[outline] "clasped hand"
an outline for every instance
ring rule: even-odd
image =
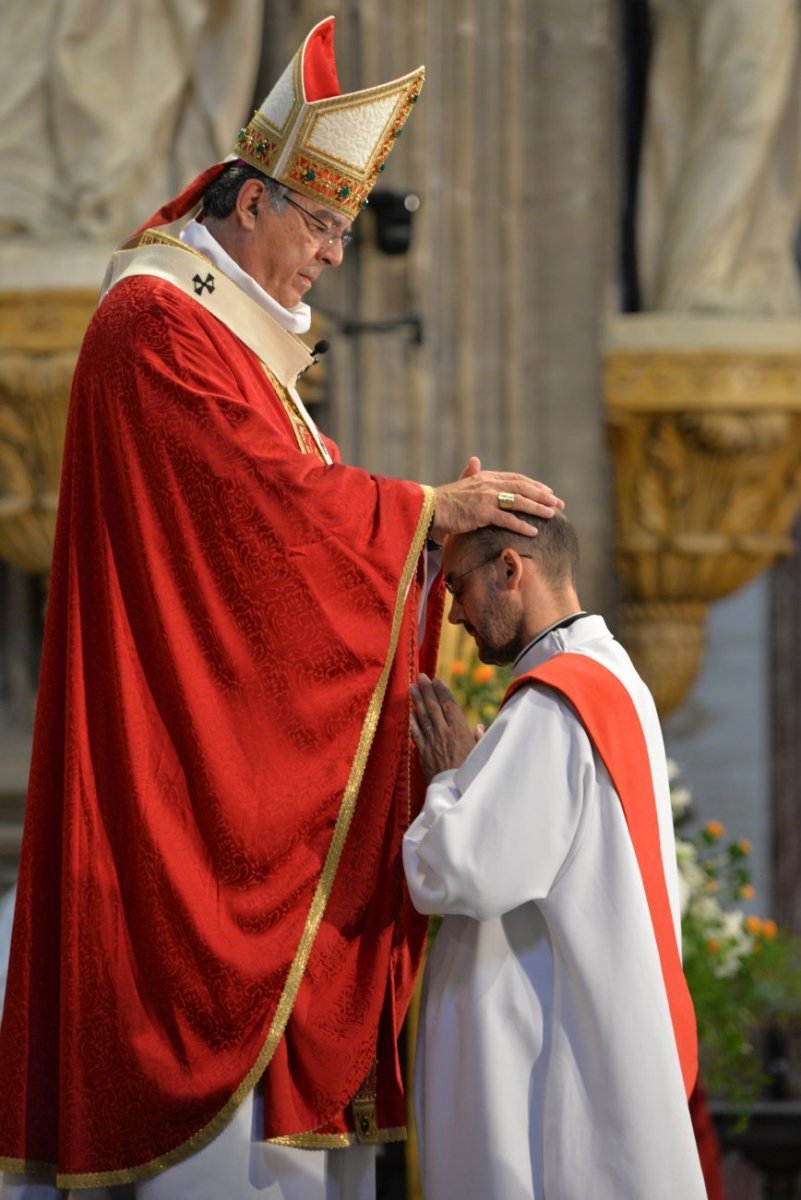
[[[460,767],[484,731],[480,725],[475,732],[471,730],[457,702],[445,684],[438,677],[433,680],[421,673],[411,689],[413,708],[411,716],[411,735],[417,750],[422,771],[427,781],[440,771]]]

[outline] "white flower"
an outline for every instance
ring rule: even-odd
[[[666,759],[667,773],[669,782],[672,813],[674,822],[680,820],[686,813],[691,803],[691,793],[689,789],[683,786],[679,786],[677,782],[680,775],[680,768],[674,760]]]
[[[752,940],[744,928],[744,914],[738,910],[721,912],[721,942],[723,949],[720,962],[714,973],[720,978],[727,978],[733,976],[738,971],[742,959],[752,951],[753,945]]]
[[[690,806],[692,797],[689,789],[685,787],[671,787],[670,792],[670,797],[673,817],[674,821],[679,820],[686,812]]]
[[[706,882],[706,874],[697,864],[697,848],[691,843],[677,838],[675,844],[678,870],[679,900],[681,917],[685,916],[695,896],[701,894]]]
[[[704,928],[705,933],[711,936],[719,936],[724,912],[717,900],[711,895],[707,893],[694,894],[691,900],[692,915]]]

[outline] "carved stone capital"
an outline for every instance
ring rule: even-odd
[[[794,547],[789,533],[801,503],[801,322],[779,322],[780,334],[770,339],[771,322],[712,321],[687,314],[667,324],[654,316],[648,338],[648,318],[633,318],[628,343],[625,319],[619,322],[606,354],[606,391],[608,434],[615,465],[616,567],[621,583],[625,640],[664,712],[681,702],[701,661],[704,605],[736,590]],[[666,607],[684,614],[677,623],[665,620]],[[737,344],[721,345],[729,336]]]
[[[48,571],[51,557],[70,384],[82,335],[96,304],[97,292],[73,291],[0,292],[0,556],[24,571],[38,573]]]

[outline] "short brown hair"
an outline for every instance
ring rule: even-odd
[[[533,558],[545,580],[553,590],[557,591],[566,586],[576,587],[579,558],[579,544],[575,530],[571,523],[560,511],[548,519],[521,512],[514,514],[537,528],[538,534],[532,538],[495,525],[480,528],[462,536],[477,550],[478,556],[489,558],[494,554],[499,555],[507,547]]]

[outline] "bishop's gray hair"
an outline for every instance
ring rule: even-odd
[[[234,210],[240,189],[249,180],[255,179],[263,183],[270,208],[276,215],[281,215],[287,208],[286,192],[282,184],[271,178],[251,165],[239,162],[231,164],[204,192],[202,203],[204,215],[212,218],[223,219],[229,216]]]

